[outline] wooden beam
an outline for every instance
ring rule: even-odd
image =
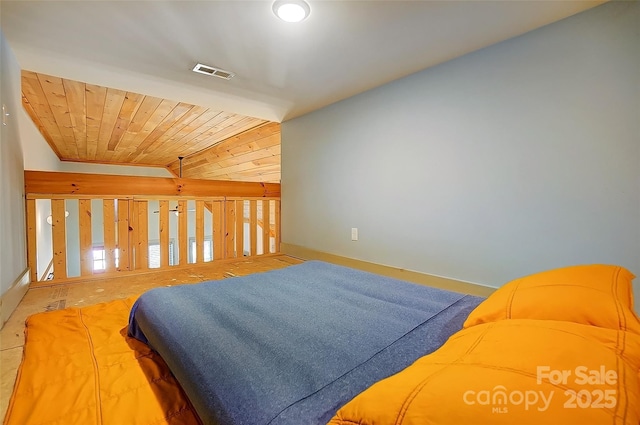
[[[191,179],[148,177],[139,177],[112,175],[32,171],[25,171],[25,190],[28,195],[82,195],[103,197],[108,196],[178,196],[201,197],[225,196],[242,197],[280,197],[280,183],[239,182]]]

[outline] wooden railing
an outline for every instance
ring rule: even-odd
[[[222,182],[186,179],[175,179],[39,172],[27,171],[25,175],[28,255],[32,283],[39,278],[38,265],[46,255],[53,256],[53,281],[60,281],[75,277],[102,276],[106,273],[161,269],[199,264],[223,259],[262,255],[279,252],[280,240],[280,184]],[[46,215],[49,224],[40,222]],[[50,238],[52,244],[41,244]]]

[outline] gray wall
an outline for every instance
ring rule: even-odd
[[[24,178],[23,155],[17,123],[17,113],[21,107],[20,76],[20,68],[14,55],[0,30],[0,98],[5,116],[0,124],[0,296],[5,293],[26,268],[26,237],[24,213],[25,209],[24,198]]]
[[[612,2],[540,29],[421,72],[282,124],[283,242],[343,256],[497,287],[514,278],[545,269],[580,263],[613,263],[623,265],[640,276],[640,4],[636,2]],[[350,228],[359,227],[360,241],[351,242]]]

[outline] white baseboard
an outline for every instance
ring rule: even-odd
[[[30,269],[26,268],[23,272],[15,281],[8,291],[0,297],[0,312],[1,322],[0,329],[2,328],[27,292],[30,284]]]
[[[320,260],[336,264],[354,268],[398,279],[456,292],[486,297],[492,294],[496,289],[491,287],[428,274],[364,261],[336,255],[314,250],[293,244],[281,243],[281,253],[306,260]]]

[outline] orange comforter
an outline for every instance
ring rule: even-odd
[[[200,423],[185,395],[161,358],[144,344],[125,335],[128,315],[134,299],[130,298],[83,308],[74,308],[33,315],[26,322],[26,337],[23,359],[4,423],[6,425],[55,424],[66,425],[80,424],[85,425],[160,425],[167,424],[196,425]]]
[[[466,320],[464,329],[455,334],[436,352],[421,358],[400,373],[374,384],[339,410],[329,425],[541,425],[639,425],[640,418],[640,321],[634,312],[631,282],[634,276],[623,267],[604,265],[586,265],[552,270],[512,281],[499,289],[473,311]]]
[[[437,351],[420,359],[403,371],[372,386],[341,409],[330,425],[400,425],[515,425],[565,424],[570,425],[637,425],[640,421],[640,386],[637,373],[640,366],[640,336],[628,332],[566,322],[543,320],[509,320],[473,326],[454,335]]]

